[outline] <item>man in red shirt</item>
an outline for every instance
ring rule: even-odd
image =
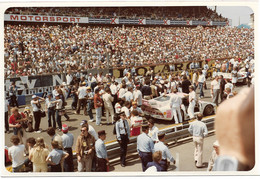
[[[22,143],[23,145],[23,142],[22,137],[23,139],[23,136],[26,141],[25,132],[25,131],[23,127],[22,126],[23,121],[26,121],[27,120],[25,114],[21,112],[22,113],[19,113],[19,109],[15,107],[11,109],[11,114],[12,114],[9,119],[9,127],[12,128],[13,128],[13,133],[19,137],[21,145]]]

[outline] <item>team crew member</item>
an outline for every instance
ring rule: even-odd
[[[67,158],[69,155],[68,153],[64,152],[65,151],[59,149],[59,146],[58,141],[52,141],[51,143],[52,147],[52,151],[49,154],[46,160],[49,164],[50,162],[51,168],[51,172],[62,172],[62,167],[61,162],[62,160]]]
[[[129,142],[130,133],[130,129],[128,123],[126,119],[126,116],[124,112],[121,112],[120,114],[119,112],[120,118],[116,123],[115,125],[116,131],[116,135],[118,143],[119,143],[121,152],[120,157],[120,162],[122,167],[124,167],[126,166],[126,162],[127,146]]]
[[[165,133],[162,132],[158,134],[159,142],[154,145],[154,150],[157,151],[161,151],[162,153],[162,161],[161,159],[160,164],[162,167],[162,171],[167,171],[168,167],[168,163],[167,159],[174,164],[175,164],[175,161],[168,148],[164,143],[165,139]]]
[[[178,90],[176,89],[174,89],[173,94],[170,99],[170,106],[172,110],[174,116],[175,124],[182,123],[181,107],[182,101],[181,97],[178,95],[177,94]],[[179,117],[178,119],[177,114],[177,112]]]
[[[204,138],[208,133],[208,131],[205,123],[201,122],[202,116],[203,118],[202,114],[198,114],[197,116],[197,120],[191,123],[188,130],[193,137],[193,141],[195,145],[194,156],[195,164],[197,168],[199,168],[203,167],[202,163],[203,149],[203,142]]]
[[[45,99],[37,96],[35,95],[32,96],[31,105],[33,109],[33,113],[35,122],[35,127],[34,129],[36,133],[41,133],[41,131],[39,127],[40,127],[41,117],[41,105],[40,103],[44,101],[45,101]]]
[[[74,138],[73,134],[69,133],[68,131],[68,127],[65,123],[64,125],[63,123],[62,128],[63,135],[61,136],[63,144],[64,151],[66,151],[69,155],[64,161],[64,172],[72,172],[74,171],[73,158],[72,147],[74,142]]]
[[[218,107],[218,102],[220,87],[219,78],[217,75],[215,78],[211,83],[211,94],[213,98],[213,103],[215,103]]]
[[[189,87],[190,92],[188,96],[189,96],[189,103],[188,110],[188,114],[191,120],[192,119],[194,118],[194,110],[196,102],[197,99],[196,94],[194,90],[194,87],[192,86]]]
[[[105,138],[106,140],[106,135],[105,130],[102,130],[98,132],[99,139],[97,140],[95,144],[95,148],[97,159],[97,171],[100,172],[106,172],[107,170],[107,166],[109,163],[109,161],[107,156],[107,152],[104,142]]]
[[[154,153],[154,143],[152,139],[148,136],[149,128],[150,127],[146,124],[143,124],[142,127],[142,131],[143,133],[138,136],[137,139],[137,150],[142,163],[142,167],[143,171],[145,171],[147,167],[147,163],[153,161],[152,156],[153,151]]]
[[[80,172],[84,172],[82,171],[86,170],[86,172],[90,172],[92,167],[92,162],[94,155],[95,144],[95,140],[93,136],[88,133],[88,126],[87,124],[83,124],[81,127],[81,133],[78,137],[76,143],[76,151],[78,166],[78,171]]]
[[[148,136],[152,138],[150,139],[152,139],[154,143],[158,142],[158,130],[159,132],[158,126],[157,128],[154,124],[154,120],[153,119],[149,119],[148,122],[149,129]]]

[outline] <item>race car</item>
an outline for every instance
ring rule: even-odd
[[[237,74],[238,76],[238,78],[237,83],[241,83],[245,85],[247,84],[247,71],[246,73],[244,69],[240,69],[242,70],[239,70]],[[232,80],[232,76],[231,73],[218,72],[217,74],[218,76],[223,75],[223,78],[226,79]]]
[[[164,120],[169,120],[167,121],[173,120],[174,122],[174,117],[172,111],[170,107],[170,99],[173,94],[174,93],[170,93],[159,97],[148,100],[143,99],[142,102],[142,111],[143,109],[145,115],[151,116],[152,118]],[[195,115],[199,113],[203,113],[203,116],[207,116],[215,114],[216,110],[216,105],[213,103],[200,100],[199,99],[197,103],[196,103],[194,111]],[[188,107],[189,103],[188,101],[188,97],[184,95],[186,93],[179,93],[178,91],[177,95],[179,95],[182,99],[181,111],[184,121],[189,119],[187,112]]]

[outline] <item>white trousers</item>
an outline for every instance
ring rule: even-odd
[[[193,141],[195,145],[194,156],[194,160],[198,162],[197,163],[196,166],[199,167],[203,166],[202,165],[203,148],[203,139],[204,138],[200,137],[193,136]]]
[[[195,102],[193,101],[189,103],[188,110],[188,114],[190,118],[190,119],[195,117],[194,114]]]
[[[173,117],[174,115],[175,124],[180,123],[182,123],[182,118],[181,111],[180,107],[172,107]],[[179,117],[178,119],[177,117],[177,112]]]
[[[114,109],[112,108],[105,108],[106,116],[107,123],[109,123],[109,113],[110,113],[112,120],[111,120],[113,124],[114,118]]]

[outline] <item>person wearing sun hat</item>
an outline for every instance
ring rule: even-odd
[[[96,142],[95,144],[95,148],[97,159],[97,171],[100,172],[106,172],[107,170],[107,166],[109,162],[107,154],[107,151],[105,146],[104,141],[106,138],[106,134],[105,130],[100,130],[102,131],[98,131],[98,134],[99,138]]]
[[[74,138],[73,134],[68,132],[69,130],[69,128],[67,124],[63,124],[62,127],[62,129],[63,135],[61,136],[63,144],[64,151],[68,153],[69,155],[64,161],[64,172],[72,172],[74,171],[73,158],[72,147],[74,142]]]

